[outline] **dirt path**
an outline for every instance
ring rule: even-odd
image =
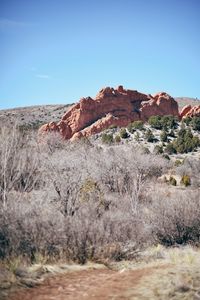
[[[61,276],[52,277],[45,280],[43,284],[34,288],[16,292],[11,297],[10,295],[9,300],[48,300],[52,299],[59,300],[78,300],[82,299],[93,300],[107,300],[114,299],[112,300],[134,299],[134,288],[144,276],[147,276],[155,272],[158,267],[146,268],[140,270],[120,271],[115,271],[106,269],[104,270],[85,270],[77,272],[71,272]]]

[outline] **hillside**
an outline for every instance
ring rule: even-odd
[[[200,99],[187,97],[175,97],[174,99],[178,102],[179,110],[182,109],[185,105],[189,105],[193,106],[200,105]]]
[[[37,128],[41,125],[49,122],[53,119],[57,122],[66,111],[70,108],[72,104],[60,104],[55,105],[43,105],[22,107],[10,109],[2,110],[0,110],[0,126],[7,124],[11,125],[16,123],[22,125],[29,125],[33,127],[33,128]]]

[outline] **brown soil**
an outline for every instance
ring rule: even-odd
[[[49,299],[64,300],[78,300],[82,299],[93,300],[106,300],[113,299],[117,300],[130,299],[134,299],[134,289],[143,277],[151,274],[161,267],[152,267],[150,268],[145,268],[138,270],[121,271],[105,270],[85,270],[77,272],[71,272],[61,276],[51,277],[45,280],[42,285],[30,289],[26,289],[16,292],[9,297],[10,300],[45,300]]]

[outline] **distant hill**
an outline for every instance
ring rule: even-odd
[[[29,125],[36,129],[36,128],[45,123],[47,123],[53,120],[53,121],[58,122],[61,118],[64,113],[73,105],[71,104],[67,104],[63,105],[59,104],[61,105],[50,105],[32,106],[16,108],[3,110],[0,110],[0,127],[4,124],[8,125],[7,124],[11,125],[16,123],[20,125]]]
[[[175,97],[174,99],[177,101],[180,109],[184,107],[185,105],[189,105],[193,106],[200,105],[200,99],[187,97]]]

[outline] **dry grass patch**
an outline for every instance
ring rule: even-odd
[[[149,253],[147,250],[145,255],[150,258],[150,263],[147,263],[148,266],[162,266],[162,268],[158,268],[149,276],[145,276],[143,279],[134,291],[134,296],[128,299],[140,300],[147,299],[163,300],[174,299],[179,300],[200,299],[200,250],[189,247],[179,248],[171,248],[167,249],[159,245],[159,246],[149,249]],[[142,264],[144,265],[144,261]]]

